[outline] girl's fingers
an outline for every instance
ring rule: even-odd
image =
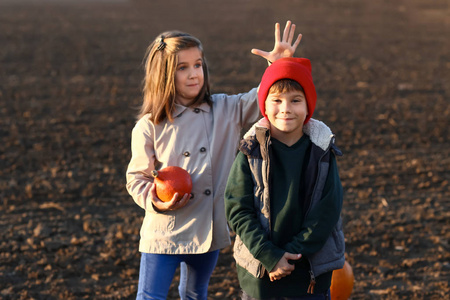
[[[190,198],[190,194],[187,194],[187,192],[179,202],[179,207],[184,207],[187,203]]]
[[[156,185],[154,184],[153,183],[150,189],[151,194],[156,196]]]
[[[283,34],[283,42],[287,42],[287,38],[288,40],[291,25],[291,21],[287,21],[286,24]]]
[[[178,202],[177,199],[179,198],[179,194],[176,192],[173,196],[172,200],[169,202],[171,202],[171,206],[176,204]]]
[[[184,194],[182,198],[178,200],[176,200],[170,205],[170,209],[173,210],[181,208],[185,206],[190,198],[190,194],[186,194],[188,193]],[[174,197],[178,198],[178,193],[175,193]]]
[[[288,45],[291,45],[293,40],[296,26],[295,24],[292,24],[290,31],[288,43],[290,44]]]
[[[257,49],[253,49],[252,48],[251,53],[257,55],[261,55],[262,50]]]
[[[281,24],[277,23],[275,25],[275,43],[278,43],[280,40],[280,25]]]
[[[295,50],[298,46],[302,38],[302,34],[299,34],[293,46],[293,47]]]
[[[251,52],[253,54],[260,56],[264,58],[269,57],[267,56],[271,53],[257,49],[252,49]]]

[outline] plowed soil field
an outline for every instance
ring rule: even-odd
[[[450,8],[447,0],[372,1],[344,0],[305,1],[233,0],[151,1],[99,0],[65,1],[0,0],[0,299],[135,299],[139,268],[138,241],[143,212],[125,191],[125,172],[130,156],[130,134],[141,99],[142,62],[147,45],[160,32],[173,29],[189,32],[203,41],[209,65],[213,92],[237,93],[246,91],[257,85],[266,65],[264,60],[251,54],[251,48],[272,50],[274,23],[292,20],[304,37],[296,55],[312,59],[314,78],[319,97],[314,117],[327,123],[337,136],[337,143],[344,153],[338,162],[345,191],[344,218],[348,261],[353,267],[355,282],[352,299],[449,299],[450,262]],[[222,251],[209,288],[209,299],[238,299],[239,288],[230,246]],[[176,277],[168,299],[177,299]]]

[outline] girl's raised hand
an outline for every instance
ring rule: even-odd
[[[280,58],[287,57],[291,57],[295,54],[296,49],[300,42],[303,34],[299,34],[297,38],[293,44],[292,44],[294,36],[295,30],[296,25],[291,23],[291,21],[287,21],[286,25],[284,30],[282,39],[280,39],[280,24],[278,23],[275,24],[275,42],[274,49],[270,52],[263,51],[258,49],[253,49],[250,51],[254,54],[262,57],[269,61],[270,63],[275,61]]]
[[[150,197],[153,205],[156,210],[160,212],[170,211],[182,208],[183,207],[187,204],[189,200],[191,195],[186,193],[181,199],[177,200],[179,195],[176,192],[172,199],[168,202],[164,202],[159,199],[156,194],[156,188],[155,184],[153,184],[150,190]]]

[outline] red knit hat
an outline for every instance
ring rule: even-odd
[[[268,67],[262,77],[258,93],[260,111],[265,118],[267,118],[265,111],[265,103],[270,87],[277,81],[283,79],[291,79],[299,83],[304,90],[308,108],[308,114],[304,122],[305,125],[313,114],[316,104],[317,96],[311,73],[312,67],[309,59],[303,58],[291,58],[282,58],[277,60]]]

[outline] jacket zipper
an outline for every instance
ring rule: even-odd
[[[314,292],[315,283],[316,283],[314,274],[313,273],[311,269],[310,271],[310,283],[308,287],[307,293],[309,294],[313,294]]]
[[[270,173],[269,174],[270,162],[270,156],[269,151],[270,139],[265,139],[266,141],[265,149],[268,149],[267,155],[266,174],[268,174],[267,179],[269,184],[270,180],[270,177],[269,179]],[[257,277],[259,278],[263,278],[266,270],[264,266],[263,266],[261,262],[259,262],[259,264],[257,272]],[[268,205],[268,232],[269,240],[271,237],[271,214],[270,205]],[[268,185],[268,192],[270,196],[270,190]]]
[[[268,157],[266,170],[266,174],[268,174],[267,178],[268,182],[268,193],[270,197],[270,192],[271,173],[269,173],[270,166],[271,162],[270,151],[270,139],[267,139],[267,142],[266,149],[268,149],[267,155]],[[272,233],[271,226],[271,207],[269,202],[269,205],[267,205],[268,209],[268,215],[269,213],[268,220],[268,228],[269,240],[271,237],[271,231]],[[269,199],[270,202],[270,198]]]
[[[332,142],[331,143],[332,139],[329,144],[327,150],[323,153],[319,159],[318,166],[318,172],[316,178],[316,183],[318,182],[318,178],[320,178],[320,165],[323,158],[330,150]],[[314,199],[314,196],[316,193],[317,184],[315,184],[313,192],[311,197],[311,201],[312,203],[312,199]],[[311,209],[311,204],[311,202],[309,206],[306,213],[305,214],[305,218],[307,217]],[[334,135],[332,135],[331,139],[335,138],[334,137]]]
[[[331,145],[333,143],[334,135],[332,135],[331,138],[330,142],[326,151],[320,156],[318,164],[318,172],[316,178],[316,183],[311,197],[311,201],[306,213],[305,214],[305,218],[307,217],[311,209],[313,200],[315,195],[317,192],[316,187],[317,189],[317,183],[320,176],[321,171],[320,166],[322,160],[325,155],[330,151]],[[308,261],[310,266],[310,272],[309,270],[310,278],[310,283],[308,287],[307,293],[309,294],[313,294],[315,285],[316,284],[315,277],[312,264],[309,258],[308,257]]]

